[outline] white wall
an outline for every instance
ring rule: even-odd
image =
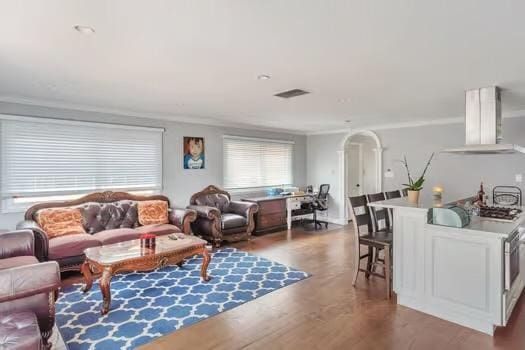
[[[190,195],[211,184],[222,186],[222,136],[225,134],[282,139],[295,141],[293,171],[295,184],[301,186],[306,184],[306,136],[277,133],[263,131],[211,126],[160,120],[140,118],[82,111],[57,109],[0,102],[0,114],[7,114],[58,118],[88,121],[147,126],[163,127],[166,129],[164,141],[163,177],[164,187],[163,193],[168,196],[175,206],[184,207],[188,204]],[[205,138],[206,156],[206,169],[198,170],[184,170],[182,160],[182,145],[184,136],[201,136]],[[17,222],[22,219],[24,213],[11,213],[9,214],[0,214],[0,228],[13,229]]]
[[[328,217],[333,218],[339,218],[339,209],[341,204],[338,198],[339,193],[343,190],[340,183],[342,180],[339,175],[339,161],[338,157],[343,155],[339,153],[343,139],[346,134],[329,134],[325,135],[314,135],[308,136],[307,143],[307,152],[308,156],[307,163],[307,183],[317,187],[321,184],[326,183],[330,184]]]
[[[436,157],[431,166],[424,186],[426,191],[431,191],[433,186],[440,185],[444,187],[446,198],[456,199],[476,194],[482,180],[486,186],[487,193],[496,185],[516,185],[514,178],[515,173],[525,173],[525,154],[500,155],[462,155],[443,153],[436,153]],[[464,145],[464,124],[452,124],[446,125],[390,130],[380,130],[376,132],[384,146],[383,170],[390,168],[394,172],[395,178],[384,178],[384,186],[385,190],[396,188],[407,181],[406,173],[400,161],[405,153],[412,173],[420,174],[430,154],[451,147]],[[508,118],[503,120],[503,134],[504,142],[525,145],[525,118]]]
[[[515,185],[514,175],[518,173],[525,174],[525,154],[501,155],[456,155],[436,152],[436,157],[429,171],[423,191],[430,191],[435,184],[444,187],[446,199],[454,200],[475,194],[482,180],[485,184],[487,193],[491,192],[494,185]],[[374,130],[382,143],[383,150],[383,174],[389,167],[394,173],[394,178],[383,178],[383,190],[401,189],[401,184],[406,182],[406,174],[400,160],[406,155],[412,172],[419,174],[431,153],[455,146],[464,145],[464,125],[460,123],[442,125],[434,125],[383,130]],[[308,152],[308,171],[307,182],[312,183],[327,182],[332,184],[332,206],[329,214],[335,218],[339,218],[339,209],[342,204],[338,194],[341,172],[338,166],[339,156],[338,151],[349,133],[338,133],[336,134],[314,135],[308,136],[307,146]],[[504,118],[503,123],[503,134],[504,142],[525,145],[525,118]]]

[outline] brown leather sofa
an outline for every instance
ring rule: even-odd
[[[59,267],[56,262],[39,263],[34,254],[34,237],[32,232],[27,230],[0,233],[0,349],[44,349],[50,347],[49,341],[55,322],[55,303],[60,285],[60,276]]]
[[[255,227],[255,214],[258,210],[257,204],[248,202],[244,202],[232,201],[229,193],[215,186],[211,185],[203,190],[193,195],[190,200],[190,204],[187,208],[197,211],[197,218],[191,225],[193,232],[212,242],[219,248],[222,241],[233,242],[248,239]]]
[[[37,258],[41,261],[55,260],[59,263],[61,271],[78,271],[85,258],[83,251],[87,248],[136,239],[143,233],[152,233],[158,235],[165,235],[177,232],[191,233],[190,223],[195,220],[197,215],[193,210],[183,209],[169,209],[169,223],[141,226],[138,220],[137,202],[148,200],[160,200],[168,202],[169,208],[169,199],[163,195],[139,196],[124,192],[101,192],[91,194],[72,201],[39,203],[29,208],[25,214],[25,220],[17,224],[17,229],[31,229],[35,235],[35,249]],[[80,208],[86,233],[60,236],[49,239],[47,235],[37,222],[37,217],[40,210],[48,208],[63,208],[66,207]]]

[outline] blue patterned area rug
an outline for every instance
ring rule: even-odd
[[[110,312],[102,317],[100,313],[102,298],[97,282],[93,287],[86,295],[81,290],[81,284],[72,285],[63,289],[56,304],[57,316],[56,321],[62,335],[70,350],[85,349],[131,349],[186,326],[190,325],[276,290],[307,278],[309,274],[257,256],[231,248],[223,248],[212,254],[212,259],[208,269],[211,280],[207,282],[201,281],[200,276],[201,257],[194,257],[187,260],[182,267],[170,266],[150,272],[140,273],[117,274],[112,280],[111,287],[112,299]]]

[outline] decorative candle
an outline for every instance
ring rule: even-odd
[[[443,191],[443,188],[439,186],[434,186],[432,190],[434,198],[434,199],[439,200],[441,200]]]

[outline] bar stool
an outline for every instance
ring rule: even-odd
[[[385,195],[386,199],[390,199],[399,198],[401,197],[401,193],[400,190],[392,190],[394,191],[389,191],[385,192]]]
[[[387,208],[376,208],[372,207],[371,210],[373,219],[374,229],[376,231],[387,230],[391,230],[391,222],[389,216],[389,212]],[[384,192],[378,192],[380,193],[370,194],[366,195],[367,200],[369,203],[379,201],[384,201],[386,198]]]
[[[385,192],[385,196],[387,200],[388,199],[401,198],[401,194],[400,190],[392,190],[394,191],[389,191]],[[389,208],[390,221],[392,228],[393,226],[393,209],[391,208]]]
[[[387,299],[391,298],[392,245],[393,239],[391,230],[383,230],[377,231],[373,229],[372,218],[368,205],[366,195],[361,196],[349,197],[350,207],[350,213],[354,227],[355,243],[356,248],[355,255],[355,270],[353,284],[355,287],[359,272],[364,272],[367,279],[372,275],[385,279],[387,287]],[[383,250],[385,254],[384,262],[374,258],[374,250]],[[375,266],[383,267],[384,274],[375,273]],[[360,268],[361,260],[367,258],[366,268]],[[368,250],[366,254],[361,255],[361,246],[365,246]]]

